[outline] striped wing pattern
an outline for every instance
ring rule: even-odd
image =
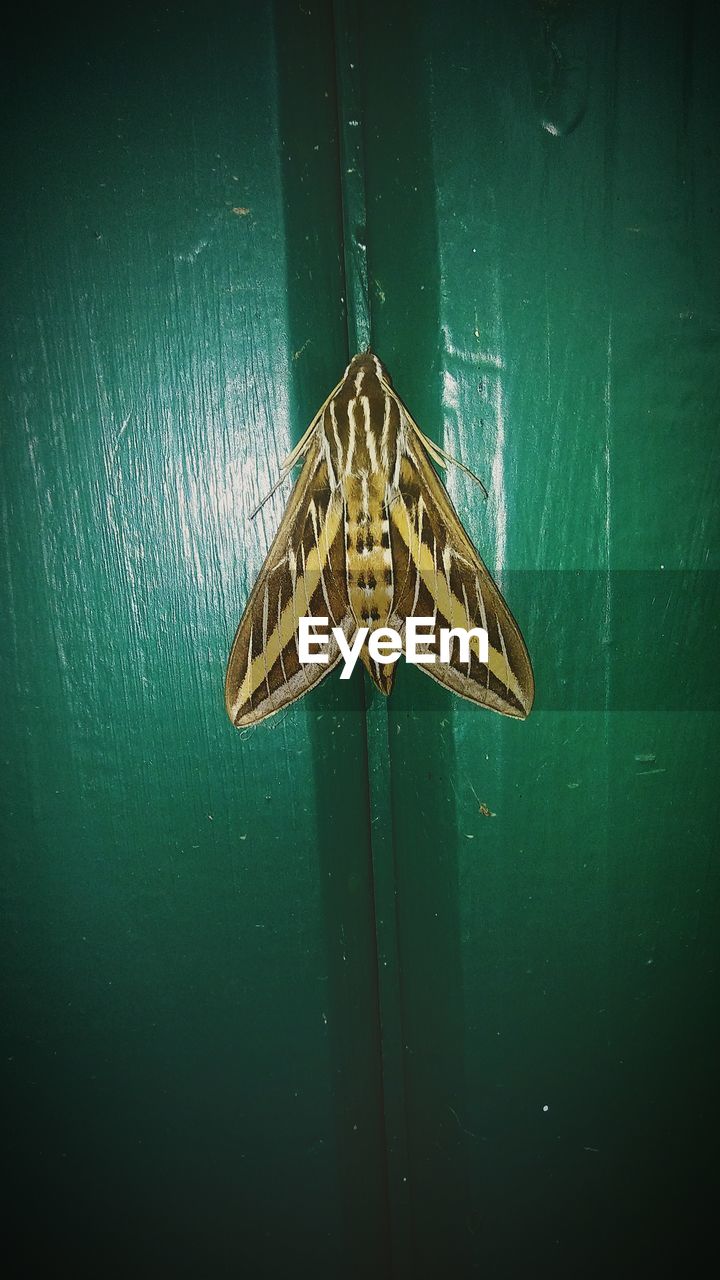
[[[407,455],[402,461],[398,491],[390,510],[393,557],[408,560],[410,567],[394,606],[398,630],[408,616],[435,617],[436,640],[426,647],[436,657],[435,664],[422,665],[420,670],[461,696],[510,717],[525,719],[531,709],[534,693],[534,680],[528,653],[518,627],[492,577],[467,537],[446,491],[419,444],[410,437]],[[455,646],[450,664],[440,662],[437,632],[444,627],[471,629],[481,627],[488,631],[488,664],[480,662],[472,642],[469,661],[462,664]]]
[[[351,642],[358,628],[393,628],[403,635],[408,617],[433,617],[437,628],[484,628],[488,634],[488,663],[481,662],[471,642],[469,661],[462,661],[456,644],[448,662],[440,662],[438,640],[427,647],[437,660],[421,670],[465,699],[510,717],[524,719],[531,709],[535,690],[531,664],[522,635],[499,590],[470,541],[427,454],[437,458],[438,448],[424,438],[397,395],[380,360],[369,350],[355,357],[288,461],[305,456],[303,468],[234,638],[226,676],[226,707],[237,727],[258,723],[305,694],[335,667],[341,656],[337,642],[330,636],[328,664],[301,664],[298,652],[298,622],[302,616],[327,617]],[[372,661],[366,641],[359,654],[376,686],[387,695],[392,687],[396,666]]]
[[[355,631],[355,621],[350,617],[345,586],[344,517],[342,495],[330,488],[326,466],[321,457],[319,440],[313,440],[282,521],[239,624],[228,661],[225,689],[227,713],[237,727],[254,724],[277,712],[309,691],[337,664],[341,652],[331,635],[328,664],[303,664],[299,661],[297,627],[300,616],[327,616],[330,627],[342,627],[348,635]]]

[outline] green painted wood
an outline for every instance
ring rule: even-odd
[[[481,552],[500,572],[535,659],[539,705],[526,725],[485,715],[436,690],[416,671],[402,670],[391,712],[394,811],[414,1249],[406,1274],[575,1275],[690,1268],[714,1181],[706,1135],[715,1131],[717,864],[717,577],[686,571],[717,568],[718,271],[716,138],[718,97],[710,66],[717,22],[709,6],[474,5],[417,6],[409,29],[403,5],[369,4],[365,52],[369,262],[375,343],[418,422],[487,480],[488,504],[462,475],[449,475],[450,489]],[[711,638],[697,667],[687,639],[676,634],[678,607],[702,616]],[[665,589],[661,577],[670,569],[683,572]]]
[[[389,1209],[390,1264],[393,1275],[404,1270],[412,1253],[407,1103],[404,1061],[402,974],[403,958],[398,930],[397,891],[394,843],[389,701],[364,674],[364,686],[368,792],[378,985],[378,1003],[382,1051],[382,1079],[386,1158],[385,1178]],[[334,0],[333,9],[340,145],[340,187],[342,196],[346,302],[349,352],[355,353],[372,344],[371,305],[368,269],[365,116],[362,94],[363,58],[362,20],[356,0]]]
[[[16,1222],[27,1264],[49,1254],[80,1275],[383,1274],[388,1249],[381,1077],[362,689],[334,684],[251,735],[234,732],[224,715],[223,669],[234,627],[283,507],[280,494],[251,523],[249,513],[345,362],[334,57],[328,11],[222,5],[183,10],[149,5],[74,22],[68,14],[38,42],[30,29],[12,52],[4,88],[13,108],[3,156],[13,182],[3,230],[4,539],[9,611],[3,641],[6,696],[3,719],[6,877],[4,1095],[14,1100],[6,1128],[11,1186],[5,1212]]]
[[[79,1274],[194,1275],[554,1275],[692,1272],[713,1208],[717,1050],[717,880],[718,322],[717,16],[709,3],[446,4],[345,3],[136,8],[27,22],[8,49],[3,171],[12,177],[3,214],[3,661],[4,1087],[10,1187],[6,1207],[31,1268],[49,1252]],[[468,707],[403,665],[389,706],[332,677],[295,709],[243,735],[224,720],[221,677],[233,629],[283,508],[282,493],[248,519],[365,329],[420,425],[487,480],[489,502],[459,473],[447,481],[472,538],[501,577],[535,659],[539,704],[525,725]]]

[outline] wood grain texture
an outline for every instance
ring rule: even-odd
[[[633,696],[662,665],[683,682],[683,602],[717,593],[718,167],[717,15],[709,4],[417,4],[358,0],[361,37],[353,71],[366,199],[362,238],[373,340],[419,423],[488,482],[490,502],[452,473],[448,487],[471,537],[505,589],[533,655],[539,700],[526,725],[477,713],[402,665],[383,726],[389,762],[367,757],[362,683],[328,680],[311,699],[247,737],[226,723],[221,686],[229,639],[283,509],[284,494],[247,519],[348,356],[336,54],[337,5],[136,6],[90,19],[65,9],[39,32],[34,13],[7,50],[3,171],[12,177],[2,217],[3,566],[6,594],[2,744],[6,1002],[3,1059],[11,1185],[7,1206],[30,1266],[46,1244],[81,1276],[106,1269],[109,1250],[121,1274],[389,1275],[455,1274],[538,1275],[691,1272],[713,1178],[717,1039],[717,716]],[[678,574],[631,624],[619,573]],[[394,913],[386,952],[370,865],[370,784],[392,817],[374,844],[381,899]],[[387,1170],[405,1170],[403,1229],[389,1216]],[[377,968],[389,960],[392,995],[392,1025],[380,1026]],[[391,1049],[396,1114],[388,1126],[380,1032]],[[573,591],[550,590],[556,574],[581,574]],[[713,671],[700,664],[691,696]]]
[[[249,521],[312,401],[311,377],[296,387],[294,352],[321,385],[344,358],[338,264],[340,237],[331,32],[326,11],[296,16],[291,34],[268,6],[178,12],[151,5],[18,46],[8,160],[16,181],[4,233],[5,481],[2,514],[9,593],[3,747],[10,909],[6,1064],[14,1103],[9,1135],[17,1224],[32,1253],[41,1214],[45,1247],[86,1275],[112,1249],[119,1274],[279,1274],[312,1264],[326,1274],[379,1272],[384,1254],[384,1203],[373,1179],[383,1160],[372,908],[367,857],[366,772],[356,690],[346,691],[346,707],[322,700],[250,740],[226,723],[221,687],[229,640],[282,506],[282,496]],[[294,63],[292,112],[283,96]],[[338,823],[349,832],[338,861]]]
[[[701,1134],[713,1125],[712,1074],[718,1046],[713,931],[718,909],[717,692],[711,641],[694,685],[687,680],[685,642],[673,643],[678,587],[653,590],[664,571],[718,568],[717,431],[718,251],[712,211],[719,176],[709,140],[719,116],[705,52],[717,23],[708,6],[514,6],[424,6],[414,31],[402,88],[391,76],[407,37],[399,7],[369,6],[369,27],[390,18],[383,42],[369,47],[366,111],[385,126],[373,139],[367,167],[383,197],[369,203],[370,276],[375,282],[373,339],[421,424],[488,482],[487,505],[462,475],[449,475],[451,494],[474,542],[500,580],[526,637],[536,673],[537,707],[526,725],[485,719],[460,703],[427,707],[423,677],[403,668],[391,710],[399,932],[413,965],[403,1008],[409,1114],[424,1121],[409,1125],[417,1264],[437,1273],[452,1255],[458,1274],[608,1274],[627,1265],[691,1265],[693,1227],[711,1177]],[[688,610],[700,608],[712,635],[717,574],[702,583],[686,572]],[[632,610],[621,572],[656,574],[642,615]],[[644,681],[662,667],[687,693],[684,715],[659,679],[643,702]],[[706,689],[713,714],[697,714],[697,686]],[[546,695],[559,665],[567,696]],[[553,571],[583,570],[571,591]],[[415,752],[418,738],[438,744],[431,757]],[[387,208],[403,204],[409,222],[388,219]]]

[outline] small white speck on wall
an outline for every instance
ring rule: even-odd
[[[544,1104],[542,1109],[544,1113],[545,1112],[548,1112],[549,1108],[550,1107],[546,1104]]]

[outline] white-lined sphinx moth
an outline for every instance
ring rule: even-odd
[[[325,663],[301,663],[298,650],[298,619],[321,615],[351,639],[359,627],[396,629],[402,637],[408,616],[433,616],[439,627],[487,630],[489,644],[487,664],[470,648],[469,660],[461,661],[455,648],[448,662],[440,662],[437,641],[428,646],[436,661],[423,667],[428,675],[463,697],[505,715],[523,719],[529,714],[535,693],[532,667],[522,635],[491,575],[473,547],[431,462],[442,465],[447,455],[423,435],[397,395],[381,361],[369,349],[355,357],[282,467],[282,479],[302,456],[306,460],[234,638],[228,664],[225,689],[227,713],[237,727],[256,724],[304,695],[337,665],[342,651],[333,636]],[[376,686],[386,695],[391,691],[396,667],[372,660],[367,637],[360,656]]]

